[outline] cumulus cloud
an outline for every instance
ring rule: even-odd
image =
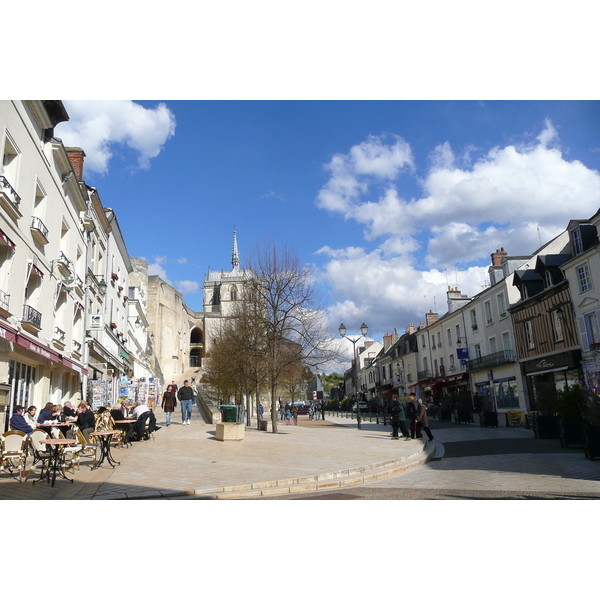
[[[63,139],[66,146],[82,147],[86,154],[85,169],[103,175],[108,173],[110,161],[117,146],[126,147],[137,153],[137,166],[142,169],[149,169],[151,159],[157,157],[167,140],[174,134],[176,124],[174,115],[163,102],[148,109],[132,101],[126,100],[114,101],[64,101],[70,117],[69,121],[58,125],[56,129],[57,136]]]
[[[418,175],[409,144],[398,136],[371,136],[345,154],[336,153],[325,167],[330,177],[316,197],[318,207],[363,224],[365,239],[379,241],[376,251],[367,252],[359,248],[320,249],[327,261],[319,274],[329,286],[336,303],[329,312],[332,323],[344,318],[361,320],[366,314],[385,329],[406,326],[405,321],[436,307],[439,313],[445,313],[448,284],[471,296],[485,287],[491,251],[502,246],[512,255],[528,254],[563,231],[571,218],[587,218],[596,212],[600,195],[600,174],[576,160],[568,162],[561,150],[558,129],[550,120],[545,120],[538,135],[530,136],[528,142],[484,149],[471,146],[456,152],[447,141],[441,143],[430,153],[424,173]],[[404,199],[401,189],[406,177],[413,177],[421,192],[418,198]]]
[[[182,294],[186,294],[193,293],[197,292],[200,286],[197,282],[189,280],[184,280],[180,281],[176,281],[175,286]]]
[[[157,262],[153,262],[155,263],[148,264],[148,275],[158,275],[164,281],[170,285],[172,285],[171,281],[168,277],[165,269]]]

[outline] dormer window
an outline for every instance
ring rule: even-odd
[[[553,285],[552,276],[549,270],[546,270],[544,274],[545,287],[548,288],[552,286]]]
[[[583,252],[583,245],[581,233],[581,229],[577,229],[573,231],[571,236],[573,256],[577,256]]]

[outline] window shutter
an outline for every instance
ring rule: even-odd
[[[589,352],[589,346],[588,335],[584,316],[580,316],[582,317],[578,317],[579,325],[579,330],[582,348],[584,352]]]

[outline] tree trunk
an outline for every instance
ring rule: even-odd
[[[274,434],[278,433],[277,428],[277,414],[276,397],[275,390],[272,386],[271,391],[271,411],[272,429]]]

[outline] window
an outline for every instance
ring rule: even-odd
[[[508,352],[512,351],[512,343],[510,333],[506,332],[502,334],[502,340],[503,350]]]
[[[489,338],[489,342],[490,354],[494,354],[498,352],[497,341],[495,337]]]
[[[497,296],[497,300],[499,317],[501,319],[503,319],[507,317],[506,303],[504,293],[502,293]]]
[[[451,329],[447,329],[447,335],[448,345],[451,346],[452,346],[452,338]]]
[[[563,341],[562,323],[562,319],[558,311],[551,311],[551,317],[552,327],[553,329],[554,341]]]
[[[422,348],[425,348],[426,347],[425,340],[425,336],[422,336]]]
[[[531,349],[535,348],[535,342],[534,338],[532,321],[525,321],[525,333],[527,348]]]
[[[460,337],[461,339],[460,330],[460,326],[458,325],[456,325],[456,339],[457,343],[460,343]]]
[[[599,319],[598,311],[594,311],[583,315],[583,320],[584,326],[582,330],[582,345],[584,346],[584,350],[597,349],[596,346],[600,346],[600,335],[598,327]]]
[[[442,348],[441,336],[441,332],[438,332],[438,347]]]
[[[471,310],[470,312],[471,324],[473,332],[478,330],[477,319],[475,310]]]
[[[237,301],[238,297],[237,296],[237,287],[234,285],[232,285],[230,293],[231,301]]]
[[[545,288],[549,288],[553,285],[552,276],[549,270],[546,270],[544,274]]]
[[[449,368],[452,373],[455,369],[455,358],[454,354],[450,354],[449,359]]]
[[[486,301],[484,305],[485,316],[487,325],[491,325],[493,322],[493,318],[491,306],[491,302],[490,301]]]
[[[481,350],[481,345],[479,344],[477,344],[474,346],[475,358],[481,358],[482,355]]]
[[[571,237],[572,242],[573,256],[577,256],[583,252],[583,246],[581,234],[581,229],[577,229],[572,232]]]
[[[576,269],[580,293],[584,293],[592,289],[592,284],[587,263],[580,266]]]

